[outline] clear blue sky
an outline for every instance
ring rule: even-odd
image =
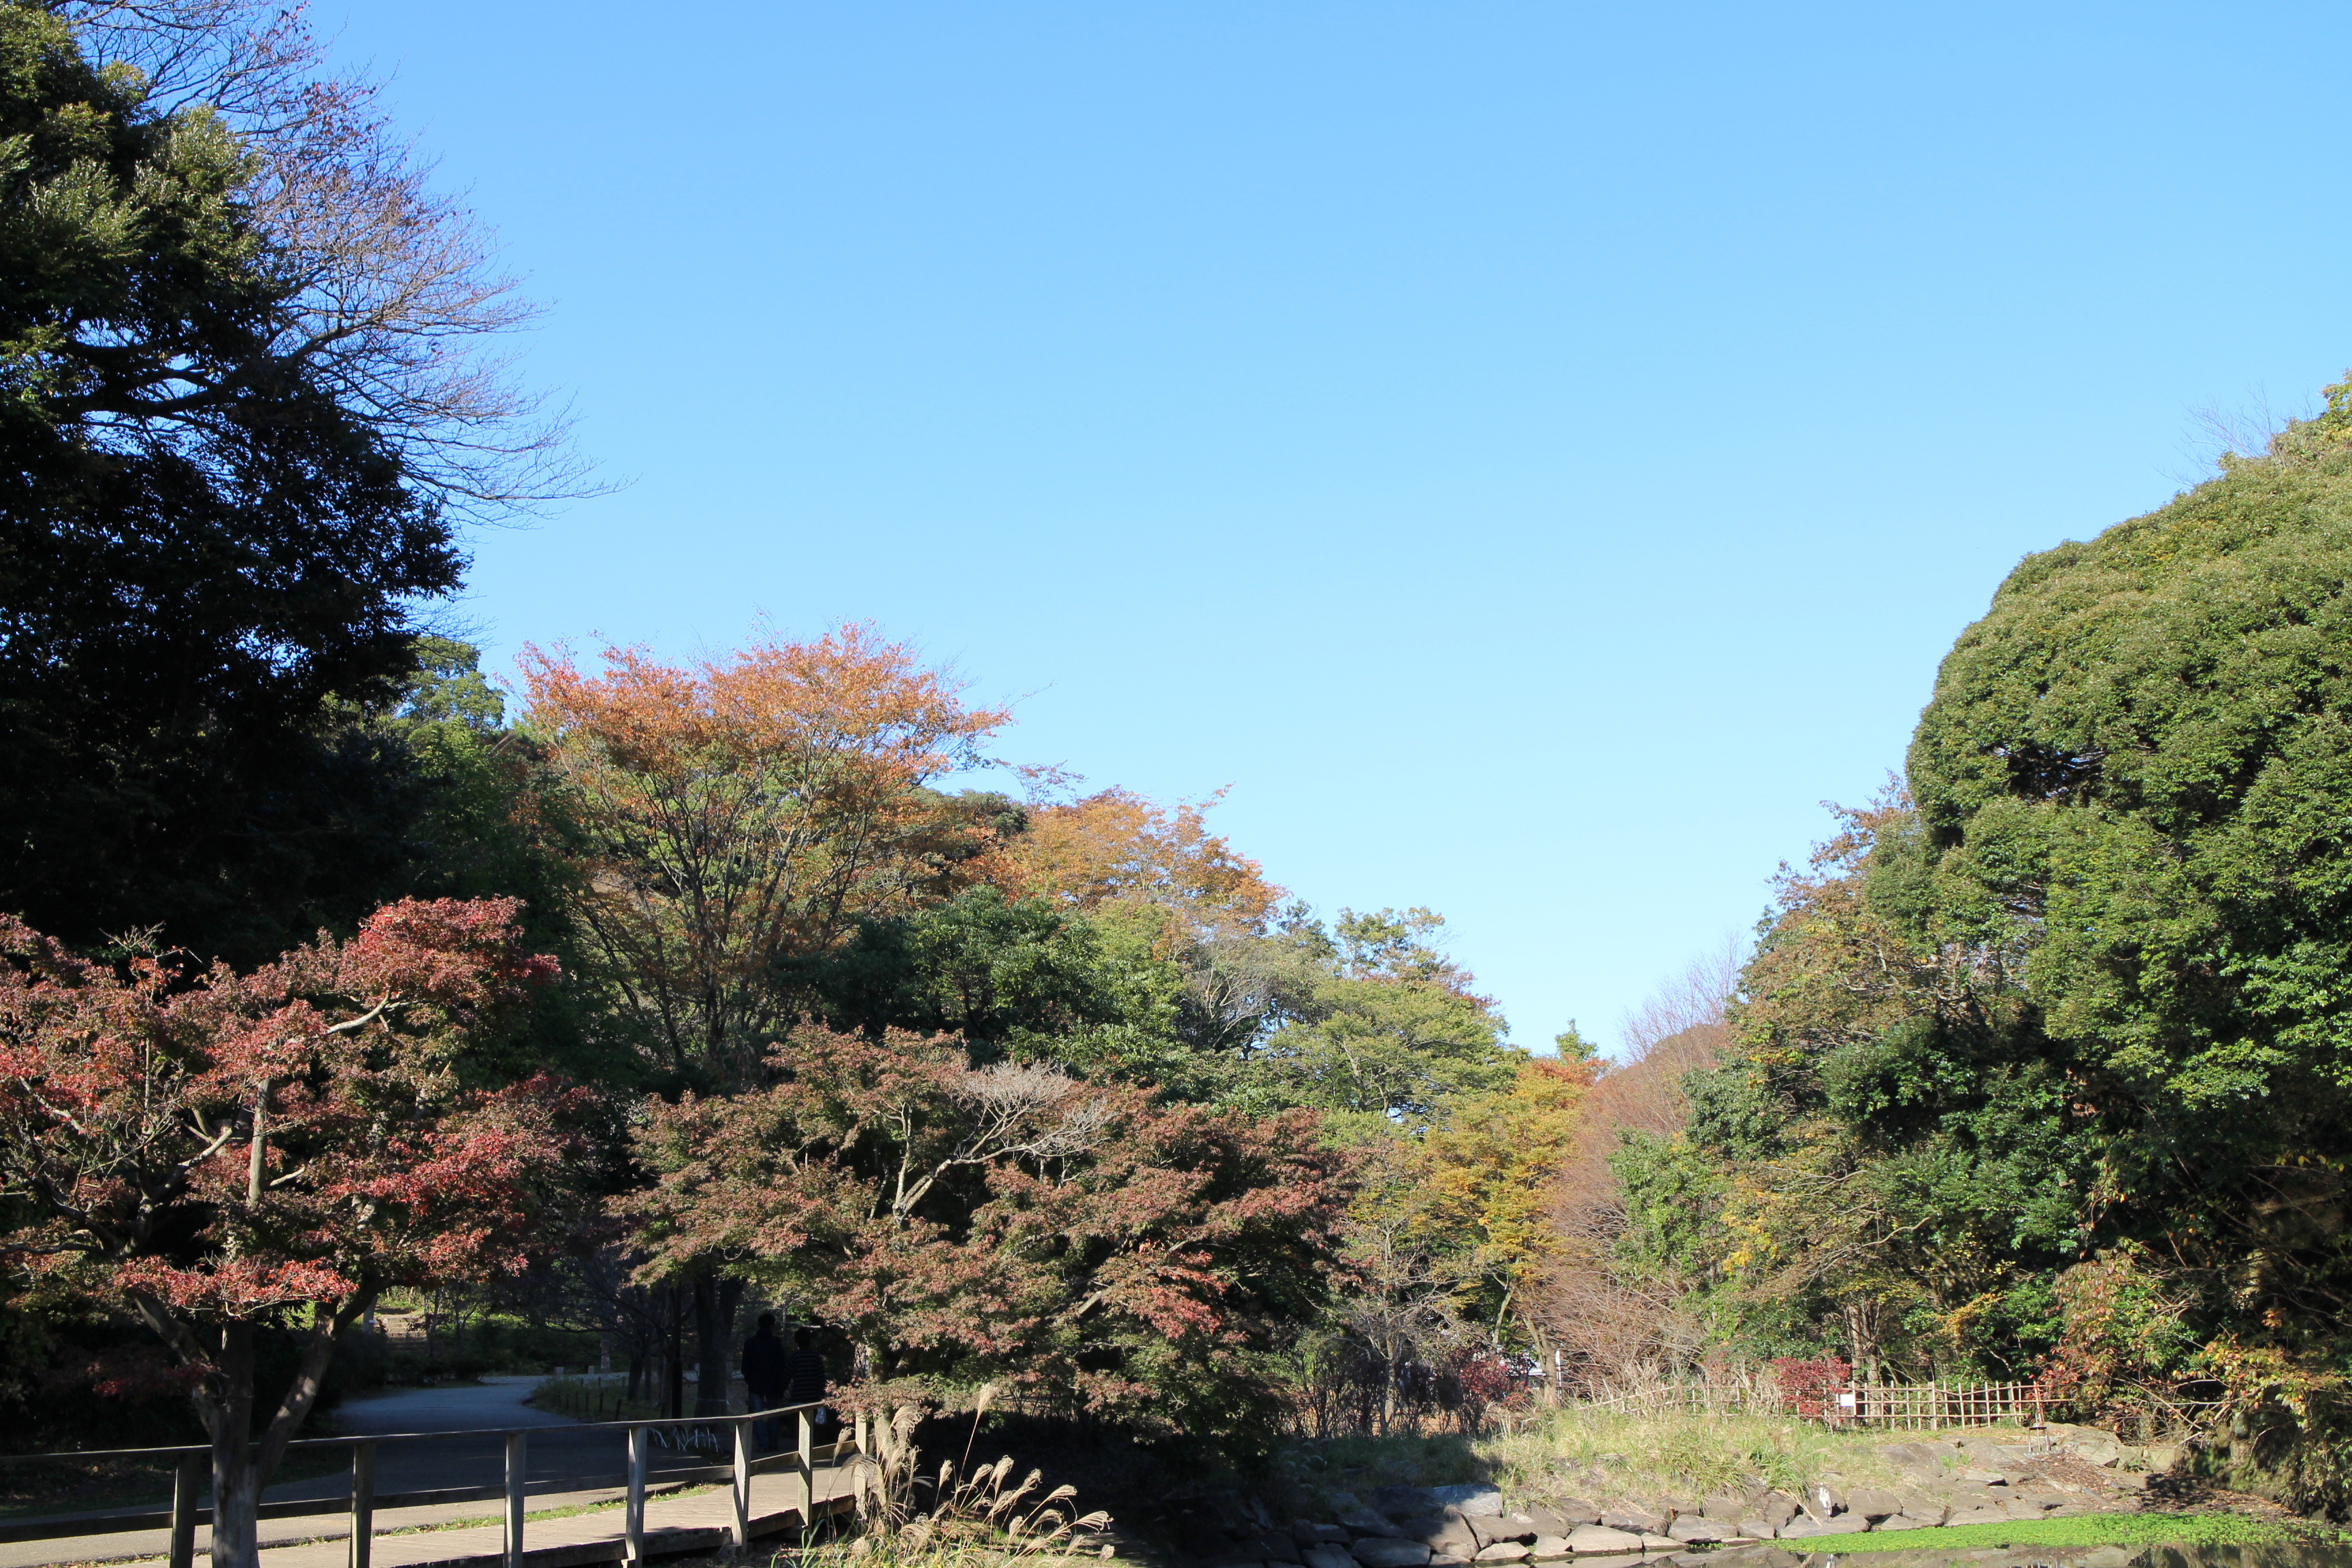
[[[1542,1044],[1572,1016],[1604,1038],[1655,982],[1760,913],[1769,875],[1896,765],[1941,654],[2020,556],[2158,504],[2200,469],[2194,409],[2299,406],[2352,362],[2343,113],[2352,12],[2339,5],[1606,6],[1542,4],[712,4],[677,10],[575,0],[320,0],[341,52],[393,73],[392,107],[486,217],[551,313],[524,345],[529,374],[574,398],[584,451],[627,489],[478,542],[467,616],[502,668],[520,642],[606,636],[680,655],[730,647],[761,612],[791,632],[868,616],[1019,708],[1003,752],[1170,799],[1233,786],[1215,820],[1276,878],[1321,908],[1433,905],[1525,1043]]]

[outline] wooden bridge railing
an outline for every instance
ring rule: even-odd
[[[667,1474],[665,1480],[729,1479],[732,1491],[731,1544],[740,1551],[750,1542],[750,1486],[751,1474],[789,1466],[798,1474],[800,1515],[804,1526],[814,1521],[816,1465],[835,1460],[856,1442],[839,1440],[822,1448],[814,1442],[813,1413],[824,1408],[819,1401],[736,1415],[632,1419],[571,1424],[555,1429],[566,1434],[614,1429],[625,1433],[624,1552],[629,1568],[646,1568],[645,1517],[653,1434],[657,1428],[731,1427],[731,1464]],[[349,1499],[263,1505],[262,1517],[293,1517],[340,1512],[348,1507],[351,1521],[349,1568],[371,1568],[376,1448],[383,1443],[499,1437],[504,1441],[504,1486],[436,1490],[429,1500],[450,1502],[503,1498],[505,1568],[522,1568],[529,1429],[486,1429],[297,1439],[289,1448],[351,1450],[352,1490]],[[194,1568],[195,1524],[209,1521],[212,1510],[201,1503],[213,1450],[208,1445],[1,1456],[0,1463],[131,1458],[172,1462],[173,1480],[170,1515],[169,1568]],[[796,1417],[797,1441],[792,1449],[757,1459],[751,1454],[752,1426],[787,1416]],[[563,1488],[613,1484],[601,1477],[559,1480]],[[391,1507],[424,1499],[382,1499]]]

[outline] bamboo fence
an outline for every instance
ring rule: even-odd
[[[1741,1377],[1730,1382],[1663,1383],[1587,1402],[1587,1407],[1638,1415],[1730,1414],[1791,1415],[1820,1420],[1830,1426],[1912,1429],[2008,1424],[2039,1425],[2045,1417],[2046,1392],[2034,1383],[1852,1384],[1842,1387],[1784,1389],[1769,1378]]]

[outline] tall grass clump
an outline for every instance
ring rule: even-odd
[[[830,1558],[868,1568],[888,1564],[919,1568],[989,1568],[1013,1560],[1044,1568],[1084,1555],[1109,1557],[1111,1549],[1090,1542],[1112,1521],[1106,1512],[1075,1513],[1075,1488],[1066,1484],[1041,1492],[1043,1474],[1034,1468],[1015,1482],[1015,1460],[1009,1455],[974,1468],[970,1464],[970,1442],[961,1459],[943,1459],[934,1468],[925,1462],[913,1439],[927,1413],[920,1405],[903,1405],[877,1425],[875,1450],[851,1461],[857,1530],[848,1541],[802,1552],[801,1563],[817,1568]],[[973,1411],[973,1436],[992,1392],[983,1387]]]

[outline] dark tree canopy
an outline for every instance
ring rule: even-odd
[[[341,721],[350,706],[387,701],[413,664],[412,605],[456,586],[461,561],[434,501],[413,486],[383,433],[281,347],[298,283],[242,196],[259,166],[219,117],[199,105],[156,112],[135,71],[93,66],[67,23],[40,5],[0,4],[0,906],[75,942],[162,923],[166,940],[248,958],[326,919],[352,919],[388,852],[365,825],[393,768],[378,742]]]

